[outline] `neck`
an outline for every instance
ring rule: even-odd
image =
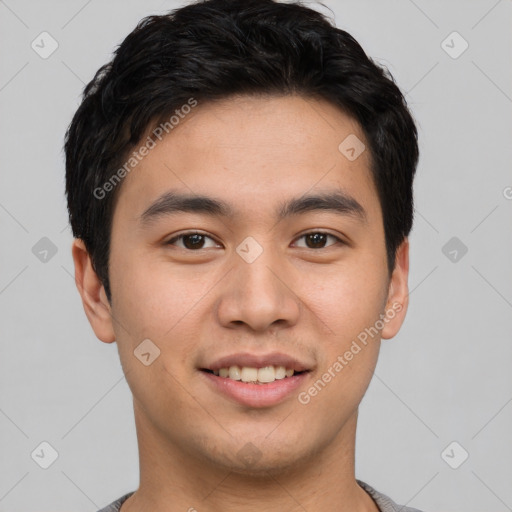
[[[355,438],[357,419],[357,410],[327,447],[288,467],[277,470],[260,471],[256,474],[241,473],[206,460],[200,460],[165,438],[163,433],[147,422],[135,405],[135,416],[139,448],[140,478],[140,487],[122,506],[121,512],[140,512],[144,511],[161,512],[187,511],[192,512],[260,512],[264,510],[270,512],[303,512],[307,510],[335,510],[339,512],[380,512],[372,499],[356,482],[354,472]]]

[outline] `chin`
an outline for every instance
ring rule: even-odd
[[[225,469],[240,476],[246,476],[251,478],[264,480],[273,477],[282,476],[291,472],[296,468],[297,460],[296,453],[287,457],[279,458],[262,456],[258,461],[246,461],[238,459],[223,461]]]
[[[299,446],[297,442],[284,445],[277,440],[273,442],[265,441],[259,442],[255,440],[238,443],[239,448],[227,449],[218,449],[204,454],[211,464],[217,467],[221,467],[225,470],[239,475],[254,478],[267,479],[272,476],[282,476],[292,472],[319,451],[317,447],[308,448]]]

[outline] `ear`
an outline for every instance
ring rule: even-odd
[[[381,335],[382,339],[389,339],[395,336],[402,325],[406,315],[409,299],[408,283],[409,265],[409,241],[406,237],[397,249],[395,260],[395,267],[392,273],[389,286],[385,312],[386,317],[384,321],[384,325]]]
[[[111,343],[116,340],[112,322],[111,311],[111,307],[109,303],[105,292],[104,287],[93,268],[91,259],[83,241],[79,239],[74,239],[72,246],[72,253],[75,269],[75,282],[82,299],[83,306],[88,319],[97,337],[102,341],[106,343]]]

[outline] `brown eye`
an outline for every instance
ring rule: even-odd
[[[182,246],[178,245],[176,246],[193,251],[203,249],[205,248],[205,240],[209,239],[216,245],[212,238],[202,233],[192,232],[194,233],[185,233],[175,237],[166,242],[166,245],[176,245],[175,243],[177,241],[182,241]]]
[[[321,249],[326,247],[326,243],[329,237],[337,242],[343,243],[341,239],[329,233],[321,232],[310,232],[299,237],[299,240],[303,238],[306,242],[306,248],[313,249]],[[333,243],[329,245],[334,245]]]
[[[192,234],[190,235],[185,235],[183,238],[184,246],[188,249],[199,249],[203,247],[204,243],[204,236],[202,235],[196,234]]]

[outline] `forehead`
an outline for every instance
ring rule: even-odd
[[[370,170],[371,160],[369,151],[365,150],[354,159],[353,154],[346,152],[347,141],[358,153],[366,144],[363,132],[356,121],[326,101],[298,96],[284,96],[250,97],[244,96],[198,105],[176,125],[161,141],[154,137],[155,145],[124,179],[116,211],[134,218],[141,215],[151,202],[170,189],[193,194],[208,195],[226,199],[238,215],[263,215],[266,209],[276,211],[275,202],[313,192],[316,188],[324,190],[335,189],[352,196],[357,196],[359,202],[366,203],[365,209],[374,208],[377,196]]]

